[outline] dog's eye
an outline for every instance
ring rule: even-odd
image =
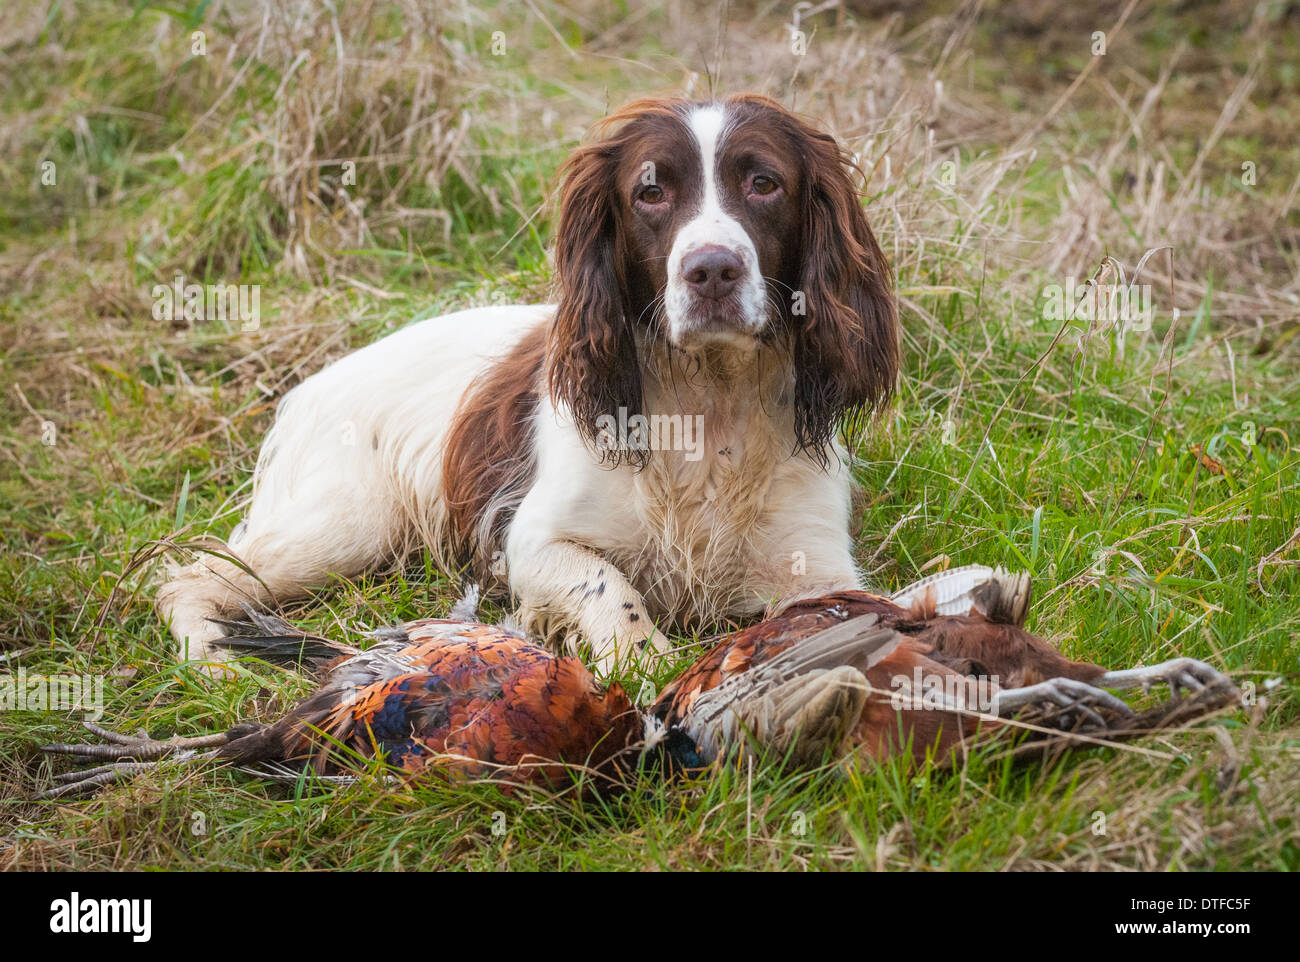
[[[768,195],[777,190],[778,186],[775,180],[764,175],[755,175],[750,182],[750,189],[752,193],[760,195]]]
[[[665,198],[664,192],[659,186],[653,185],[647,185],[641,190],[637,196],[637,200],[642,203],[653,206],[662,203]]]

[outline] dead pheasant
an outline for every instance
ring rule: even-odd
[[[43,794],[51,798],[91,789],[142,772],[160,763],[222,761],[244,766],[265,775],[297,778],[305,769],[324,776],[346,775],[377,756],[401,777],[495,778],[554,789],[573,784],[573,766],[581,766],[606,779],[629,763],[624,756],[641,742],[643,720],[618,683],[603,688],[577,658],[558,658],[510,629],[471,622],[476,593],[447,619],[424,619],[374,633],[379,641],[366,650],[301,632],[279,618],[250,611],[246,622],[226,622],[226,646],[281,663],[299,662],[324,670],[321,686],[280,720],[270,724],[243,723],[217,735],[161,740],[124,736],[87,724],[105,745],[48,745],[43,750],[106,763],[89,770],[57,776],[64,784]]]
[[[802,767],[816,762],[820,752],[846,743],[866,757],[883,760],[909,750],[917,761],[932,752],[942,760],[982,730],[987,735],[1007,734],[1011,715],[1036,726],[1030,741],[1017,752],[1059,744],[1061,737],[1043,741],[1044,728],[1086,735],[1086,741],[1123,739],[1206,713],[1231,701],[1237,691],[1226,677],[1202,662],[1184,657],[1150,667],[1111,671],[1093,663],[1073,661],[1022,627],[1030,599],[1029,577],[971,565],[927,578],[889,598],[862,591],[845,591],[794,603],[773,618],[725,637],[665,689],[649,711],[673,746],[673,755],[689,768],[706,764],[732,748],[764,751]],[[1107,690],[1158,684],[1193,693],[1139,715]],[[872,631],[872,643],[851,662],[819,657],[815,647],[836,630],[860,637]],[[812,643],[794,676],[780,666]]]

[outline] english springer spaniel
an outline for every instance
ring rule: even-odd
[[[477,308],[430,319],[401,330],[322,369],[286,394],[258,459],[251,502],[227,546],[242,566],[210,554],[172,574],[156,605],[189,659],[218,660],[218,619],[243,602],[268,603],[298,596],[334,575],[354,576],[426,545],[446,571],[495,577],[509,588],[524,628],[557,644],[587,643],[598,671],[609,671],[635,650],[667,646],[661,628],[691,629],[728,617],[750,617],[800,597],[861,587],[850,536],[851,477],[837,430],[843,418],[867,419],[891,398],[898,370],[897,322],[888,266],[863,212],[845,153],[835,141],[766,98],[748,95],[707,102],[650,98],[627,105],[599,125],[597,140],[577,149],[564,167],[555,255],[558,304]]]

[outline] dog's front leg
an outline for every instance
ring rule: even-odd
[[[519,605],[519,614],[528,630],[572,650],[584,643],[590,646],[593,670],[602,676],[637,661],[640,654],[665,651],[669,640],[655,628],[643,600],[620,570],[593,550],[564,540],[544,540],[512,532],[506,551],[509,585]]]

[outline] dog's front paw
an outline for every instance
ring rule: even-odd
[[[666,635],[651,626],[649,631],[628,631],[620,635],[616,634],[607,636],[598,643],[584,644],[583,640],[577,639],[569,649],[584,656],[594,674],[604,679],[620,672],[631,671],[649,667],[658,656],[672,649],[672,643]]]

